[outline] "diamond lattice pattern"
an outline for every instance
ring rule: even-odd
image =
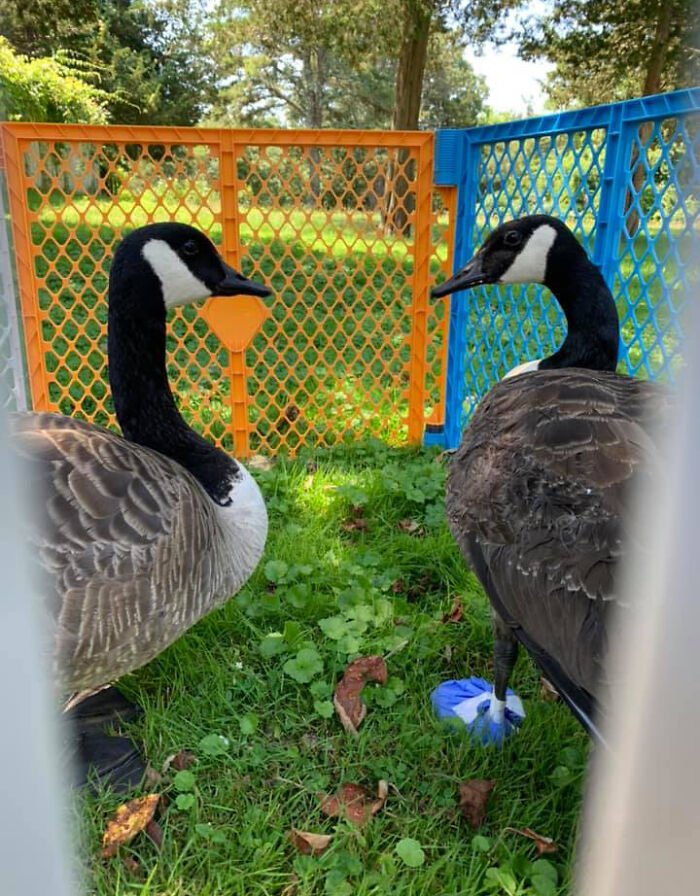
[[[700,198],[700,115],[685,118],[643,123],[636,133],[630,154],[624,212],[624,225],[616,255],[616,274],[613,285],[621,317],[623,349],[621,368],[635,376],[672,379],[681,364],[682,337],[689,298],[697,289],[699,278],[696,260],[700,247],[699,220]]]
[[[50,409],[105,425],[115,425],[106,365],[106,288],[112,252],[122,235],[132,229],[152,221],[176,220],[193,224],[220,241],[220,207],[218,160],[208,145],[199,146],[36,141],[30,144],[24,156],[29,211]],[[168,369],[176,398],[184,415],[203,432],[220,441],[226,430],[227,415],[218,393],[228,355],[193,308],[174,312],[168,336]]]
[[[476,214],[471,246],[478,247],[490,230],[507,220],[534,213],[550,213],[564,220],[577,234],[587,248],[592,250],[605,153],[603,129],[502,141],[482,145],[477,174]],[[506,288],[479,288],[470,291],[463,414],[466,422],[481,398],[490,387],[518,363],[550,353],[563,337],[563,319],[557,304],[543,287],[514,285]]]
[[[405,440],[414,253],[413,232],[416,203],[414,150],[361,147],[239,145],[235,150],[240,265],[247,274],[258,273],[275,291],[267,303],[271,314],[245,353],[251,452],[296,452],[302,444],[331,444],[345,438],[376,435],[395,442]],[[195,224],[220,243],[222,218],[219,144],[46,142],[27,142],[23,159],[49,408],[105,425],[115,425],[106,367],[106,289],[110,259],[116,242],[127,230],[151,221],[177,220]],[[169,327],[168,368],[175,396],[185,416],[210,438],[232,449],[230,355],[195,308],[176,311]]]
[[[410,154],[371,147],[245,146],[238,151],[237,164],[243,271],[258,271],[275,292],[267,302],[271,314],[246,352],[252,450],[276,453],[282,449],[293,453],[302,445],[329,445],[345,439],[372,435],[394,442],[405,440],[412,294],[411,277],[414,266],[412,224],[415,212],[414,161]]]

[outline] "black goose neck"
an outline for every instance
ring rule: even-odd
[[[555,296],[564,313],[567,323],[567,336],[558,351],[540,363],[540,369],[572,367],[614,371],[617,367],[619,347],[619,318],[613,297],[600,271],[590,260],[572,235],[570,239],[576,244],[566,253],[554,253],[549,262],[545,284]]]
[[[229,456],[212,445],[189,427],[178,410],[168,382],[166,363],[166,316],[160,282],[147,264],[130,266],[117,256],[114,261],[110,278],[108,316],[108,342],[109,378],[117,419],[126,439],[154,450],[173,459],[194,475],[212,499],[221,504],[227,503],[231,483],[237,474],[237,465]]]

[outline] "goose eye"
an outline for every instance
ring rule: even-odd
[[[504,236],[504,243],[508,246],[515,246],[520,244],[522,240],[522,235],[519,231],[515,230],[511,230],[506,232]]]
[[[188,257],[192,257],[198,254],[199,248],[196,242],[192,240],[189,240],[182,245],[181,250],[181,254]]]

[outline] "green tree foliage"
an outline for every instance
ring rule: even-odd
[[[94,27],[99,18],[99,4],[97,0],[6,0],[0,0],[0,35],[4,36],[18,52],[31,57],[51,56],[56,50],[74,47],[77,41],[81,41]]]
[[[424,99],[423,88],[430,55],[431,35],[439,31],[456,31],[462,40],[477,45],[488,39],[498,38],[503,31],[506,13],[522,4],[523,0],[391,0],[392,10],[387,12],[396,21],[398,40],[394,110],[392,118],[393,126],[398,129],[414,129],[420,121],[421,104]]]
[[[243,124],[282,121],[306,127],[324,127],[333,123],[334,109],[339,95],[346,91],[350,80],[367,76],[389,32],[378,0],[330,0],[324,3],[313,0],[220,0],[214,16],[211,47],[224,86],[213,113],[219,120],[233,120]]]
[[[556,0],[542,7],[543,14],[526,18],[517,30],[522,56],[527,59],[544,59],[555,65],[547,80],[547,88],[550,98],[557,107],[593,104],[655,93],[697,82],[700,71],[700,61],[697,18],[692,0]]]
[[[419,121],[421,128],[434,129],[445,127],[468,127],[480,122],[487,114],[485,103],[487,95],[485,79],[476,74],[463,55],[464,37],[460,31],[453,29],[436,29],[430,36],[426,66],[422,90],[422,100]]]
[[[44,0],[0,0],[0,32],[17,48],[33,56],[61,51],[88,64],[98,73],[100,85],[109,96],[108,113],[113,122],[182,125],[196,124],[212,97],[214,77],[211,61],[205,54],[201,39],[206,7],[198,0],[84,0],[48,2]]]
[[[292,5],[288,0],[220,0],[212,33],[211,52],[217,63],[222,83],[208,121],[245,126],[290,124],[305,127],[338,127],[383,128],[391,126],[396,98],[396,83],[400,38],[394,14],[401,12],[401,0],[389,0],[381,4],[374,0],[331,0],[325,4],[306,0]],[[484,107],[485,86],[462,57],[463,43],[462,30],[437,21],[430,37],[423,96],[425,112],[419,123],[425,127],[474,124]]]
[[[75,67],[57,57],[31,59],[24,55],[16,53],[5,38],[0,37],[0,116],[10,120],[25,120],[51,122],[105,123],[107,119],[107,104],[110,96],[83,77]]]

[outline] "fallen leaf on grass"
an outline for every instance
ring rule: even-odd
[[[246,462],[246,466],[250,469],[265,471],[271,470],[274,464],[272,459],[260,454],[251,456]]]
[[[558,846],[553,839],[539,834],[528,827],[522,829],[518,829],[507,827],[505,831],[517,834],[533,841],[538,855],[539,856],[556,852],[558,848]]]
[[[103,836],[102,846],[103,844],[102,855],[105,859],[115,855],[119,847],[129,842],[151,822],[160,798],[160,794],[151,794],[132,800],[118,807],[113,818],[109,821]]]
[[[336,711],[345,730],[354,735],[358,734],[358,729],[366,714],[366,707],[361,698],[361,692],[364,685],[367,681],[374,681],[383,685],[387,683],[388,674],[386,664],[383,658],[379,656],[369,656],[356,659],[347,666],[343,678],[336,687],[333,700]]]
[[[406,595],[408,602],[414,602],[422,598],[431,591],[441,588],[441,584],[435,573],[431,571],[427,571],[420,574],[414,582],[409,587]]]
[[[154,789],[161,786],[163,778],[161,773],[160,773],[150,765],[147,765],[144,776],[143,782],[143,786],[149,789]]]
[[[135,859],[132,856],[126,855],[122,857],[122,862],[127,871],[132,875],[136,875],[140,873],[141,869],[140,863]]]
[[[547,702],[556,702],[560,700],[560,696],[556,688],[544,677],[540,677],[540,698]]]
[[[326,850],[330,843],[332,835],[319,834],[301,831],[293,827],[289,832],[288,836],[295,848],[302,854],[315,856],[320,855]]]
[[[366,532],[369,528],[369,523],[362,515],[350,520],[345,520],[345,522],[341,524],[340,528],[345,532]]]
[[[164,762],[162,768],[162,774],[166,774],[171,767],[176,771],[181,771],[190,768],[197,760],[195,754],[187,750],[181,750],[179,752],[169,755]]]
[[[289,879],[289,883],[285,886],[281,892],[280,896],[296,896],[298,889],[298,885],[300,880],[298,876],[294,873],[292,873]]]
[[[473,829],[477,829],[484,821],[486,814],[486,809],[490,794],[496,783],[495,779],[474,779],[460,784],[458,806],[461,813],[467,822]]]
[[[154,844],[159,851],[162,846],[163,836],[162,827],[152,818],[145,827],[144,832]]]
[[[454,600],[451,610],[443,615],[442,620],[443,623],[459,623],[463,618],[464,613],[461,599],[458,595]]]
[[[423,526],[415,520],[409,519],[404,519],[398,522],[398,527],[403,531],[410,535],[413,535],[417,537],[423,537],[425,534],[425,530]]]
[[[362,827],[384,807],[388,793],[388,783],[382,780],[378,783],[376,799],[364,786],[350,783],[342,785],[335,795],[319,794],[321,812],[331,817],[341,817],[358,827]]]

